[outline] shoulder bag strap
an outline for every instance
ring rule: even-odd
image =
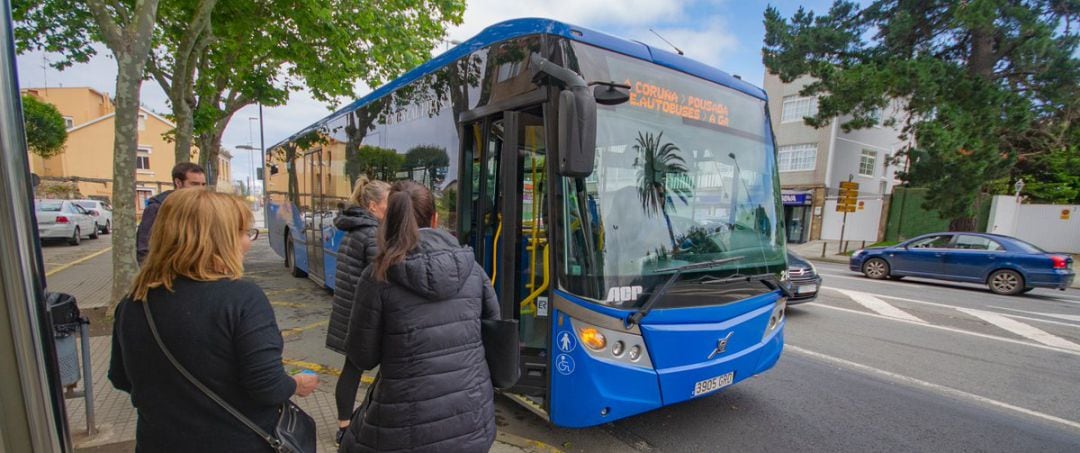
[[[227,403],[188,372],[175,358],[167,348],[160,337],[158,332],[150,310],[148,301],[144,301],[140,303],[143,307],[150,330],[161,350],[174,367],[190,382],[203,393],[241,422],[269,443],[275,450],[282,445],[280,440],[270,435],[256,424]]]

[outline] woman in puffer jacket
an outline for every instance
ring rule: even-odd
[[[393,183],[388,200],[387,216],[379,231],[379,253],[363,275],[364,291],[357,291],[347,341],[347,355],[354,364],[367,370],[379,365],[379,376],[343,437],[340,448],[342,452],[421,451],[487,452],[495,440],[493,389],[481,336],[481,320],[499,318],[499,306],[489,279],[468,247],[462,247],[448,232],[436,229],[438,221],[433,196],[425,187],[410,181]]]
[[[351,198],[352,206],[344,210],[334,221],[334,226],[346,233],[339,249],[335,280],[335,292],[326,343],[327,348],[345,355],[345,341],[353,305],[353,296],[362,273],[376,255],[376,234],[378,226],[386,211],[386,200],[390,187],[387,183],[362,176],[356,182]],[[341,437],[350,422],[363,369],[355,366],[346,357],[335,391],[339,429],[335,439],[336,443],[340,443]]]

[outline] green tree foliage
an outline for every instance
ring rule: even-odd
[[[48,158],[64,152],[64,144],[68,138],[64,118],[54,105],[41,101],[34,97],[23,95],[22,101],[27,142],[30,151],[44,158]]]
[[[353,155],[348,157],[346,163],[346,172],[350,180],[354,180],[361,175],[365,175],[370,178],[386,181],[391,181],[395,179],[397,173],[405,162],[405,158],[394,150],[364,145]]]
[[[1039,0],[901,1],[875,1],[862,9],[854,2],[836,1],[826,15],[816,15],[801,8],[789,19],[783,18],[775,7],[765,12],[766,37],[763,50],[765,66],[787,83],[804,74],[816,79],[801,94],[820,97],[818,114],[806,121],[819,128],[840,115],[851,116],[841,125],[846,131],[878,124],[876,113],[894,100],[903,103],[902,128],[905,138],[913,138],[916,145],[901,150],[900,155],[908,159],[911,168],[900,176],[912,184],[928,188],[927,207],[938,210],[954,230],[973,230],[976,199],[997,181],[1009,178],[1019,155],[1040,156],[1065,151],[1075,140],[1080,117],[1080,61],[1076,56],[1079,33],[1075,23],[1080,7],[1076,1]]]
[[[686,204],[691,194],[689,188],[678,184],[669,184],[669,176],[686,174],[688,169],[684,159],[679,154],[679,148],[672,143],[662,143],[662,132],[655,136],[650,133],[640,133],[633,148],[639,153],[633,165],[638,168],[638,194],[643,209],[647,216],[662,214],[666,222],[673,250],[678,249],[669,215],[670,205],[674,197]]]
[[[422,145],[413,148],[406,152],[404,159],[403,167],[409,169],[421,169],[425,171],[426,175],[426,181],[433,190],[438,181],[439,175],[439,170],[449,166],[449,158],[445,148],[433,145]]]
[[[357,81],[373,87],[420,64],[430,56],[429,51],[444,37],[446,25],[460,23],[465,3],[457,0],[411,0],[391,2],[372,2],[361,0],[239,0],[224,2],[212,0],[183,0],[163,6],[158,46],[151,61],[150,72],[170,96],[178,126],[176,152],[178,159],[186,158],[192,133],[199,135],[198,145],[213,163],[224,130],[233,114],[241,108],[256,102],[271,106],[284,104],[290,93],[307,87],[317,100],[334,103],[341,97],[354,98]]]

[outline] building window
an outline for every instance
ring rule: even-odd
[[[817,148],[816,144],[799,144],[793,145],[780,146],[778,154],[778,168],[780,172],[801,171],[810,171],[815,169]]]
[[[811,97],[786,96],[783,101],[782,115],[781,122],[785,123],[789,122],[802,121],[804,117],[813,116],[817,114],[818,105],[817,98]]]
[[[139,113],[138,118],[138,131],[142,131],[146,129],[146,125],[147,115],[144,113]]]
[[[73,117],[68,116],[64,116],[63,118],[65,125],[65,129],[70,129],[74,127],[74,121]]]
[[[150,156],[151,150],[148,148],[139,148],[137,152],[136,163],[136,170],[149,171],[150,169]]]
[[[863,149],[861,153],[859,167],[859,175],[866,176],[873,177],[874,175],[877,153],[876,151]]]
[[[138,211],[144,210],[149,199],[153,197],[153,191],[149,189],[136,189],[136,207]]]

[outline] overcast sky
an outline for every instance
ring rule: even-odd
[[[667,49],[671,49],[648,30],[654,29],[685,52],[686,56],[738,75],[760,87],[764,74],[760,53],[764,33],[763,14],[767,4],[776,5],[787,18],[801,5],[816,12],[825,11],[832,1],[826,0],[789,1],[725,0],[469,0],[462,25],[449,29],[447,40],[465,41],[488,26],[509,19],[525,17],[541,17],[559,20]],[[48,56],[38,51],[17,57],[20,87],[62,86],[69,87],[88,86],[107,93],[115,92],[116,62],[103,46],[98,57],[86,64],[77,65],[62,72],[43,66]],[[315,101],[305,92],[296,92],[285,106],[265,108],[265,139],[267,147],[331,113],[330,106]],[[246,179],[251,172],[251,156],[248,151],[235,149],[237,145],[259,144],[258,109],[250,105],[234,116],[225,133],[222,144],[233,153],[233,180]],[[142,91],[142,104],[154,112],[166,113],[170,110],[164,93],[156,83],[145,82]],[[441,48],[433,51],[436,55],[445,49]],[[254,161],[257,166],[260,159],[256,154]]]

